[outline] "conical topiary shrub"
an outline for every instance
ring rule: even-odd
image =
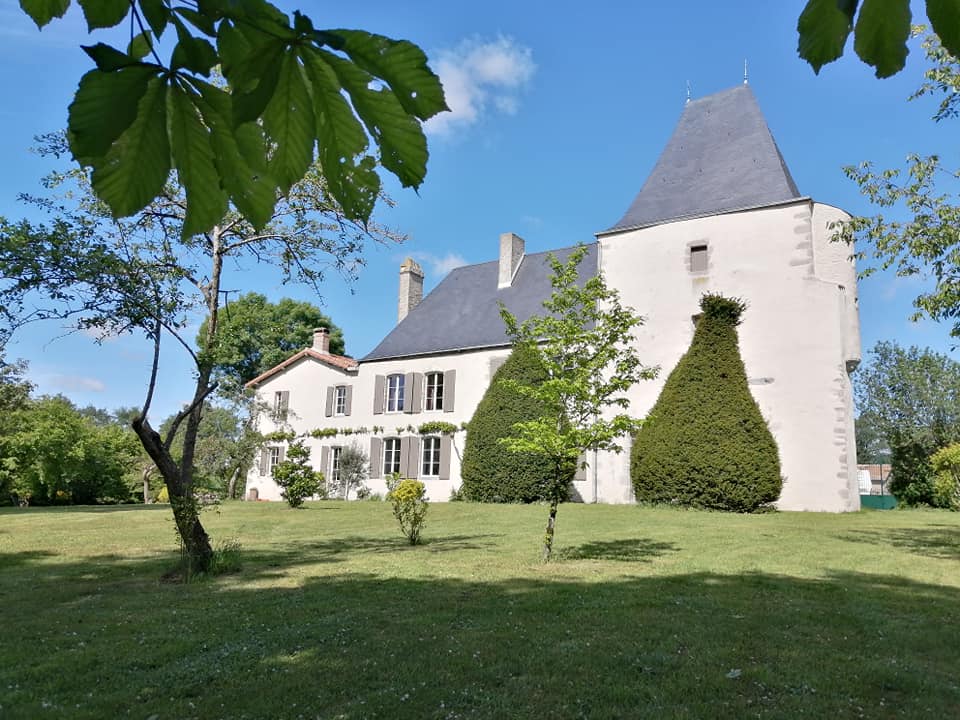
[[[535,384],[545,380],[545,372],[535,352],[522,345],[518,345],[497,372],[468,425],[461,472],[462,480],[461,493],[464,499],[485,502],[533,502],[547,499],[550,482],[550,464],[541,456],[534,453],[514,453],[506,450],[498,439],[511,435],[513,424],[538,418],[543,414],[540,404],[535,400],[520,395],[504,386],[501,381],[508,378],[524,384]]]
[[[631,455],[631,475],[637,500],[641,502],[662,503],[745,512],[753,512],[768,505],[779,497],[782,487],[777,446],[749,389],[744,366],[739,351],[736,327],[746,306],[742,301],[708,293],[701,300],[702,315],[698,321],[691,346],[668,378],[661,394],[642,427],[635,437]]]

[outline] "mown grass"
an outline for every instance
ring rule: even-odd
[[[839,515],[785,513],[747,516],[624,507],[564,505],[558,518],[558,561],[543,567],[537,559],[546,510],[542,507],[453,504],[431,506],[423,546],[406,546],[385,504],[328,502],[293,511],[278,504],[231,504],[204,518],[215,539],[241,541],[244,564],[238,573],[182,586],[159,580],[178,558],[168,509],[159,507],[0,510],[0,718],[741,718],[940,718],[960,715],[960,516],[943,512],[880,512]]]

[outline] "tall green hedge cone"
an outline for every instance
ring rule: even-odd
[[[668,378],[660,396],[634,440],[631,456],[631,475],[638,502],[661,503],[751,513],[766,507],[780,496],[782,480],[776,443],[749,389],[744,365],[740,355],[736,328],[746,307],[742,301],[707,293],[701,300],[702,315],[698,321],[691,346]]]
[[[461,471],[462,480],[461,493],[465,499],[483,502],[534,502],[548,499],[551,473],[547,459],[535,453],[515,453],[505,449],[498,439],[511,435],[514,423],[538,419],[543,415],[543,409],[536,400],[522,396],[503,385],[501,381],[508,378],[524,384],[532,385],[544,381],[546,374],[535,352],[519,344],[496,373],[468,425]]]

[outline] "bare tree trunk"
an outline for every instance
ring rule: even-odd
[[[555,494],[551,500],[547,526],[546,527],[542,557],[542,562],[547,562],[550,560],[555,531],[556,518],[558,509],[559,499]]]
[[[166,485],[179,535],[183,541],[190,572],[204,572],[209,569],[213,554],[209,538],[198,517],[190,486],[191,477],[189,472],[182,472],[157,432],[153,430],[146,418],[140,417],[133,421],[132,425],[144,448],[155,464]],[[194,441],[196,433],[194,428]]]
[[[237,483],[240,473],[240,467],[239,465],[234,468],[228,483],[227,495],[229,499],[236,499],[236,489]]]

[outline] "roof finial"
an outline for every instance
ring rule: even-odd
[[[691,100],[691,84],[689,80],[687,80],[686,85],[686,103],[688,104]]]
[[[744,71],[743,84],[746,85],[748,84],[748,67],[747,60],[745,57],[744,62]]]

